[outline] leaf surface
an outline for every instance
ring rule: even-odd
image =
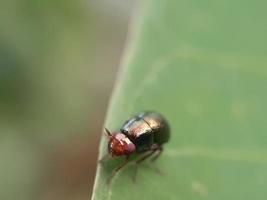
[[[110,105],[105,126],[112,130],[118,130],[126,119],[136,113],[146,110],[154,110],[163,114],[168,120],[172,129],[170,142],[164,146],[165,150],[162,155],[155,164],[165,175],[159,176],[147,161],[139,167],[136,185],[131,181],[134,171],[133,163],[122,170],[113,180],[112,184],[108,186],[106,181],[115,166],[123,160],[110,161],[98,167],[92,200],[114,199],[119,200],[154,199],[198,199],[223,200],[266,199],[267,193],[266,187],[267,177],[267,105],[267,60],[266,56],[267,50],[267,22],[266,1],[247,1],[235,0],[215,1],[207,0],[203,1],[195,0],[147,0],[140,3],[128,46]],[[103,137],[100,149],[100,157],[107,153],[107,139]]]

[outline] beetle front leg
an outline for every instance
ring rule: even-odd
[[[117,167],[114,169],[110,177],[108,178],[107,182],[108,186],[110,184],[112,179],[118,172],[120,170],[126,165],[129,161],[130,156],[128,155],[127,155],[123,163],[122,163]]]

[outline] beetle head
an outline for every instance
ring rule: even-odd
[[[135,146],[127,136],[120,132],[116,132],[110,133],[106,128],[107,135],[108,133],[109,141],[108,146],[108,150],[112,157],[121,156],[126,156],[131,154],[135,152],[136,151],[136,147]]]

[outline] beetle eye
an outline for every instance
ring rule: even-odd
[[[112,145],[112,140],[109,140],[108,145],[108,153],[111,154],[112,154],[112,149],[113,143]]]
[[[129,143],[131,144],[128,144],[128,152],[131,153],[135,152],[136,148],[134,144],[133,143]]]

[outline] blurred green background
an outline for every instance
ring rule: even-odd
[[[18,199],[22,200],[37,199],[45,200],[58,199],[89,199],[94,177],[98,144],[109,96],[112,88],[126,36],[128,20],[133,4],[132,0],[76,0],[69,1],[55,0],[51,1],[47,0],[10,0],[1,3],[0,22],[0,163],[0,199]]]

